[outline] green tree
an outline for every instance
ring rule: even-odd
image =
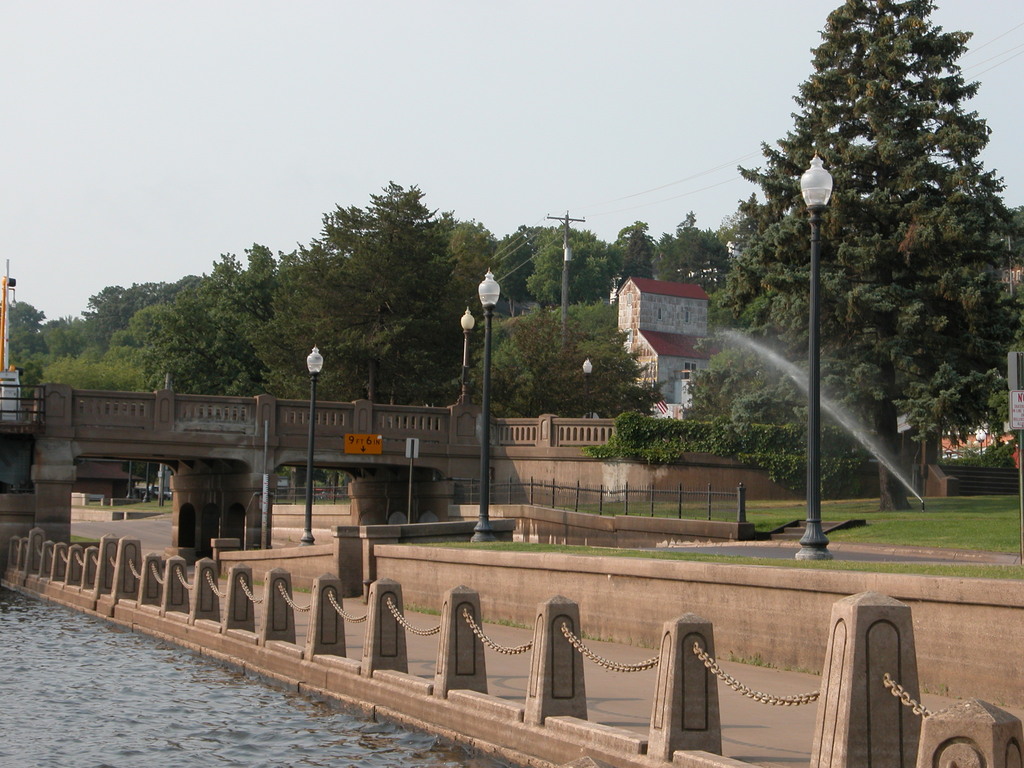
[[[134,315],[127,332],[113,337],[129,346],[141,345],[140,355],[148,386],[155,389],[164,385],[166,375],[170,374],[176,391],[198,394],[252,396],[267,390],[267,369],[257,352],[257,345],[265,339],[267,324],[273,319],[273,300],[277,284],[277,262],[268,247],[256,245],[247,250],[247,266],[234,255],[224,255],[214,265],[211,274],[202,278],[193,288],[180,291],[172,302],[148,306]]]
[[[275,316],[261,346],[261,356],[270,370],[274,391],[300,398],[309,389],[303,360],[315,343],[326,358],[321,381],[323,396],[339,399],[366,397],[372,400],[411,404],[455,401],[462,339],[458,321],[469,299],[453,282],[453,261],[449,251],[451,228],[423,204],[423,193],[415,186],[406,189],[392,182],[380,194],[372,195],[369,207],[340,208],[324,216],[321,237],[281,261],[281,286],[275,304]]]
[[[133,315],[146,307],[172,301],[176,294],[182,290],[194,285],[199,279],[190,275],[174,283],[150,283],[134,284],[129,288],[118,286],[108,286],[90,298],[86,309],[83,313],[90,341],[101,353],[106,350],[114,334],[118,331],[127,329]]]
[[[621,229],[615,244],[621,249],[623,256],[621,275],[623,279],[630,277],[654,278],[655,243],[649,233],[649,227],[647,223],[638,221],[628,227]]]
[[[678,225],[674,234],[663,234],[657,243],[656,271],[660,280],[700,284],[708,293],[723,285],[729,268],[729,254],[725,245],[713,230],[702,230],[697,227],[695,215],[691,211],[684,221]]]
[[[495,253],[496,266],[491,269],[501,287],[502,299],[508,302],[510,314],[515,315],[526,305],[534,299],[528,287],[528,282],[533,273],[538,241],[545,228],[521,226],[515,232],[502,238]]]
[[[613,325],[600,317],[609,313],[598,308],[586,308],[576,305],[568,318],[567,342],[563,348],[559,310],[537,310],[522,316],[503,320],[497,327],[492,370],[492,411],[498,417],[533,417],[546,413],[569,417],[595,412],[602,416],[614,416],[629,410],[648,411],[657,398],[654,389],[638,382],[640,372],[637,361],[624,350],[623,337]],[[594,368],[588,377],[583,372],[583,362],[589,358]]]
[[[986,124],[962,105],[976,93],[978,84],[965,82],[957,63],[970,35],[943,31],[928,20],[934,6],[929,0],[849,0],[829,15],[822,43],[813,53],[813,74],[800,86],[794,128],[774,148],[764,145],[767,168],[741,172],[761,188],[765,202],[750,201],[741,207],[758,228],[729,274],[728,297],[735,314],[744,316],[754,333],[780,336],[796,359],[806,350],[808,225],[798,180],[817,151],[836,180],[833,198],[824,215],[821,277],[822,353],[826,389],[845,393],[878,440],[896,455],[898,414],[907,413],[921,434],[937,436],[949,430],[962,432],[985,420],[988,395],[997,382],[1012,331],[1011,314],[988,267],[1000,259],[989,234],[1008,218],[995,174],[984,170],[978,156],[989,138]],[[905,490],[880,466],[881,508],[906,507]],[[958,392],[956,408],[949,407],[950,387]]]
[[[569,239],[572,255],[569,267],[569,301],[573,303],[603,300],[607,298],[613,285],[614,278],[621,273],[621,255],[617,249],[598,239],[596,235],[588,230],[571,230]],[[564,258],[562,227],[546,228],[538,237],[533,274],[527,279],[527,287],[536,300],[547,305],[557,305],[561,303],[561,283]]]

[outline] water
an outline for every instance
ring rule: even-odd
[[[325,704],[273,687],[146,635],[131,633],[92,617],[0,588],[0,709],[3,713],[0,768],[45,768],[68,765],[77,768],[136,768],[141,765],[244,766],[248,768],[316,767],[349,768],[438,768],[457,766],[497,768],[503,764],[490,758],[472,756],[429,735],[405,731],[393,725],[368,722]]]
[[[920,501],[923,509],[924,502],[911,483],[904,475],[898,465],[883,448],[861,425],[854,416],[841,406],[820,394],[821,408],[827,412],[839,423],[867,450],[914,496]],[[808,377],[806,373],[773,350],[742,334],[732,331],[724,331],[723,335],[746,347],[771,363],[778,369],[790,377],[806,395],[808,389]]]

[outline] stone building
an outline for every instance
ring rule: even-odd
[[[698,341],[707,336],[708,295],[699,285],[629,277],[618,291],[618,328],[627,334],[627,350],[636,353],[645,371],[645,381],[656,382],[662,392],[664,403],[663,414],[680,418],[690,402],[689,382],[692,371],[707,368],[709,353],[698,349]]]

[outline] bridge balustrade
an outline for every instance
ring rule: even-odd
[[[153,427],[154,417],[155,394],[135,393],[91,392],[75,390],[74,422],[76,426],[146,427]]]

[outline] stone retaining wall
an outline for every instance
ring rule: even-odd
[[[925,689],[957,697],[980,696],[1006,706],[1024,708],[1024,654],[1020,651],[1024,627],[1024,583],[1013,580],[970,579],[636,559],[428,548],[377,546],[377,574],[403,583],[408,604],[433,607],[450,584],[464,584],[480,592],[484,615],[530,625],[535,605],[554,591],[576,601],[591,635],[634,645],[656,635],[663,616],[694,612],[715,623],[719,654],[820,673],[822,667],[829,614],[833,602],[847,595],[875,590],[912,606],[921,680]]]

